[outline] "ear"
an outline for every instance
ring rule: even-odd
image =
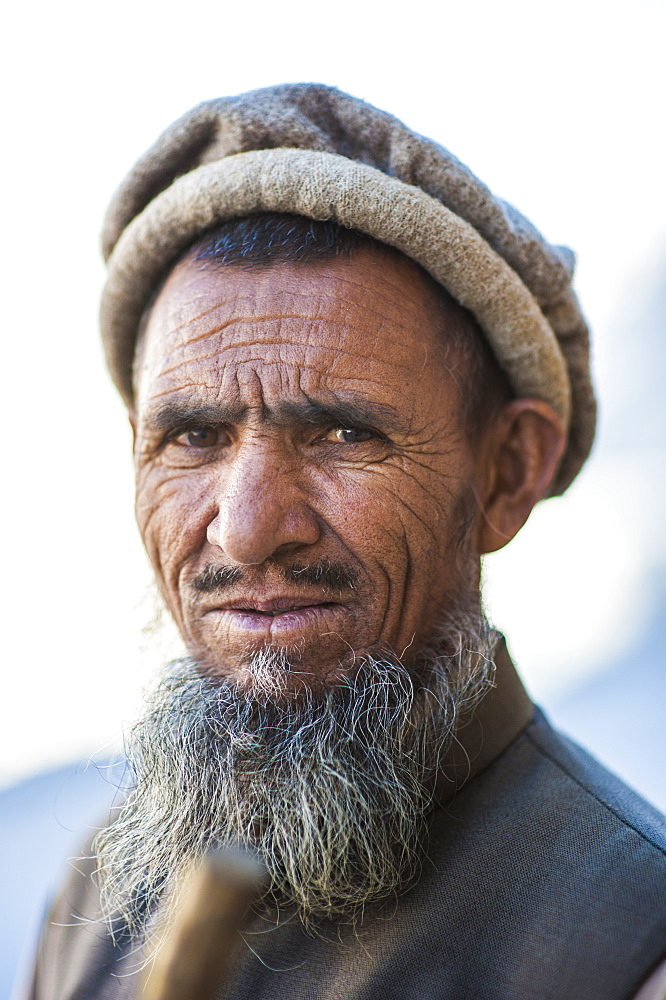
[[[491,552],[501,548],[511,540],[526,521],[534,505],[546,495],[557,469],[566,444],[566,433],[561,422],[550,405],[537,399],[521,398],[506,404],[487,432],[479,458],[483,457],[478,497],[481,507],[478,542],[480,554]]]

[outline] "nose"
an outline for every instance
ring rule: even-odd
[[[254,442],[239,451],[236,457],[228,460],[218,482],[219,494],[217,515],[207,528],[207,536],[209,543],[221,549],[229,560],[241,565],[256,565],[281,552],[315,544],[320,536],[320,525],[316,513],[309,504],[301,480],[298,468],[277,450],[266,443]]]

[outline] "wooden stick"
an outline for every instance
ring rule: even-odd
[[[142,1000],[213,1000],[229,971],[239,938],[238,932],[261,883],[261,867],[246,855],[227,851],[208,854],[185,885],[179,897],[170,932],[148,968],[141,995]]]

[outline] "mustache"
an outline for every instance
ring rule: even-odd
[[[354,590],[359,575],[353,567],[326,559],[317,562],[309,564],[295,562],[288,566],[278,565],[278,573],[285,582],[304,588],[316,586],[335,591]],[[190,584],[197,593],[206,594],[222,593],[243,582],[248,575],[242,567],[229,567],[208,565]]]

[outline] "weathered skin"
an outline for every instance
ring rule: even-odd
[[[506,544],[547,488],[564,445],[564,433],[548,404],[526,398],[509,403],[477,441],[470,441],[461,421],[461,389],[468,373],[447,347],[441,312],[430,284],[417,267],[397,254],[362,251],[351,258],[310,265],[279,265],[264,269],[204,268],[186,259],[171,273],[149,316],[140,349],[134,414],[138,523],[165,598],[189,648],[216,672],[243,680],[247,653],[268,643],[295,649],[292,684],[329,685],[365,649],[388,645],[399,652],[419,649],[428,640],[443,608],[478,587],[479,554]],[[344,566],[355,574],[354,588],[284,581],[279,568],[322,563]],[[199,593],[191,584],[207,567],[241,568],[241,580],[215,593]],[[297,609],[267,617],[278,608]]]

